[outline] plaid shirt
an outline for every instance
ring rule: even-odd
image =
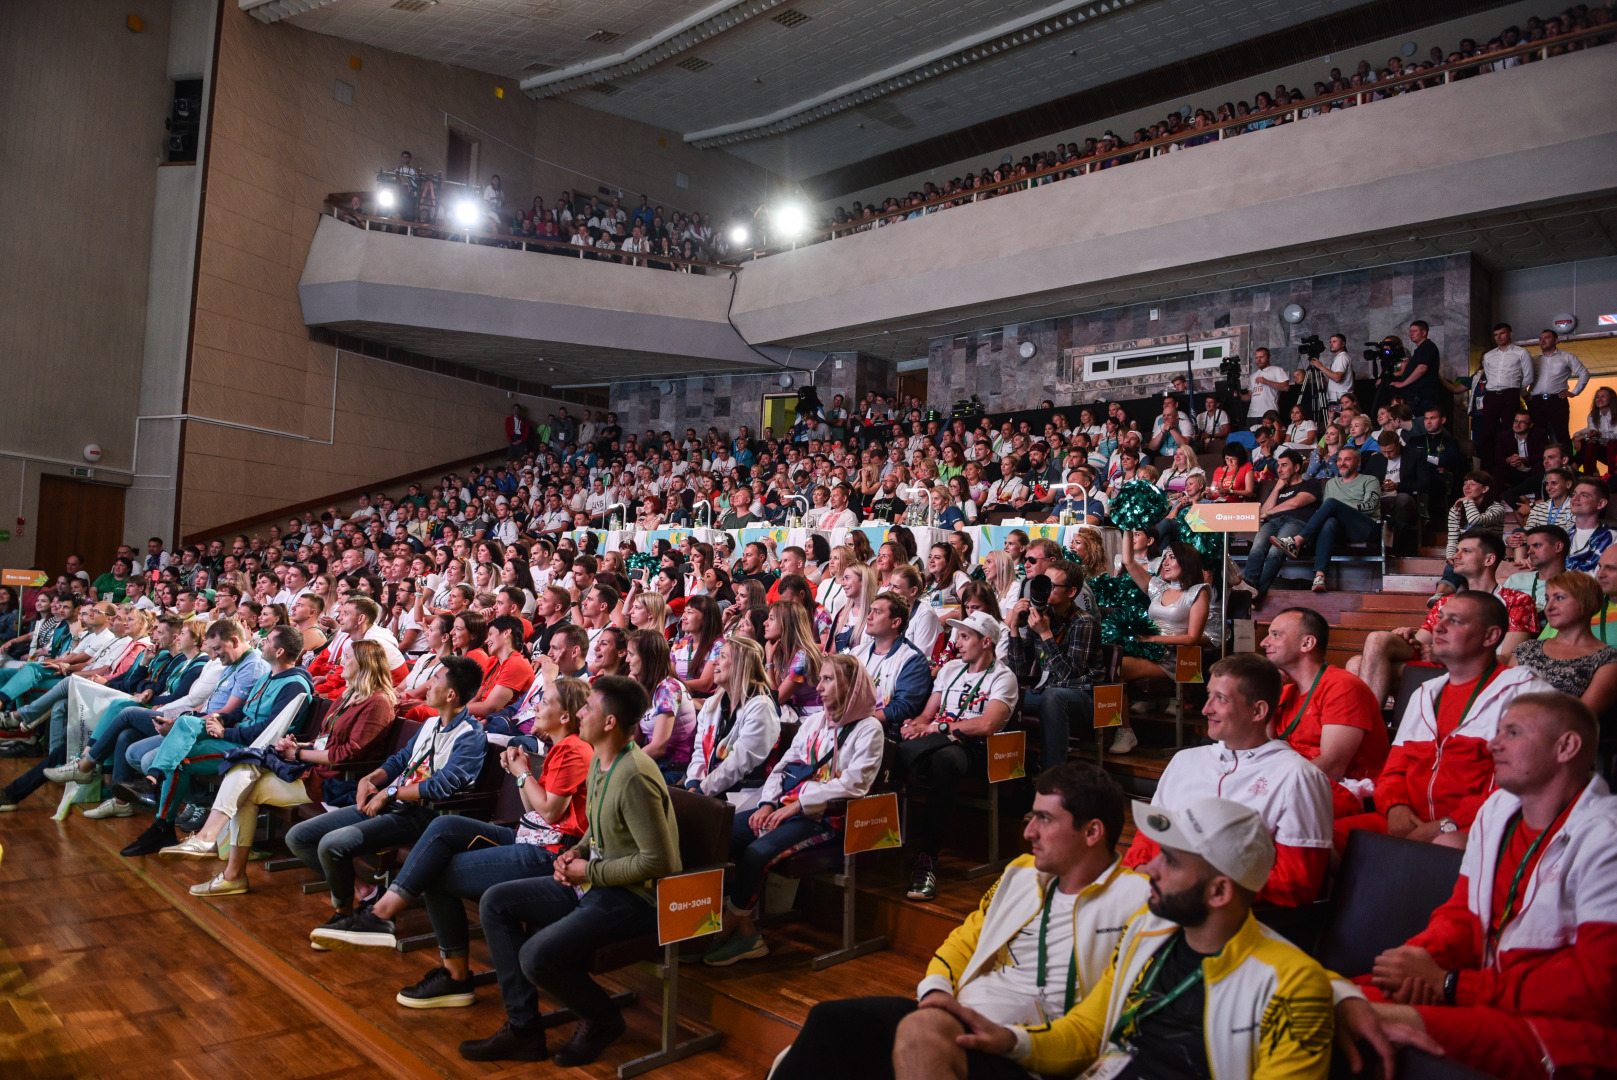
[[[1018,677],[1035,688],[1054,687],[1086,687],[1101,682],[1104,677],[1098,623],[1075,605],[1064,623],[1052,612],[1052,639],[1045,640],[1024,625],[1011,638],[1008,644],[1008,654],[1011,665]]]

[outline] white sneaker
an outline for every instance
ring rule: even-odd
[[[1314,593],[1324,593],[1328,591],[1326,576],[1323,572],[1316,572],[1313,578],[1313,582],[1311,588]]]
[[[1138,746],[1138,740],[1133,730],[1127,727],[1120,727],[1108,749],[1108,753],[1121,755],[1129,752]]]
[[[134,812],[132,805],[110,798],[97,806],[85,811],[83,817],[90,819],[124,818],[133,816]]]
[[[82,771],[79,767],[80,758],[74,761],[63,765],[45,769],[43,774],[46,780],[55,783],[75,783],[86,784],[95,778],[96,772],[94,768]]]

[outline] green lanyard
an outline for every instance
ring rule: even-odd
[[[604,802],[605,794],[617,767],[631,752],[631,747],[626,745],[614,759],[611,765],[606,771],[606,777],[599,782],[594,799],[589,807],[589,818],[588,827],[592,850],[598,849],[598,838],[596,832],[600,809]],[[595,773],[600,774],[598,767]]]
[[[1042,1001],[1048,973],[1047,935],[1054,896],[1057,890],[1057,882],[1053,879],[1050,883],[1043,906],[1038,945],[1038,961],[1036,983]],[[1075,948],[1073,956],[1069,957],[1069,967],[1067,975],[1064,1004],[1062,1016],[1070,1011],[1074,1004],[1076,997],[1078,967]]]
[[[974,685],[969,688],[960,700],[960,713],[964,713],[967,702],[971,700],[979,690],[985,680],[993,672],[994,663],[991,658],[989,665]],[[961,670],[944,691],[940,702],[940,706],[946,716],[948,699],[954,687],[969,671],[969,665],[963,665]],[[964,719],[964,715],[956,717],[956,721]],[[1048,902],[1046,908],[1046,919],[1048,916]]]
[[[1325,669],[1322,665],[1297,712],[1283,731],[1279,734],[1278,738],[1284,740],[1288,738],[1296,728],[1309,705],[1312,697],[1320,682]]]
[[[1132,1028],[1137,1029],[1138,1023],[1164,1009],[1204,978],[1203,968],[1199,965],[1177,985],[1149,1007],[1145,1004],[1168,957],[1181,939],[1177,934],[1162,953],[1158,955],[1134,997],[1133,1003],[1128,1006],[1113,1029],[1109,1042],[1122,1046],[1122,1035]]]
[[[1498,666],[1496,658],[1490,657],[1487,667],[1477,681],[1477,684],[1466,703],[1455,726],[1455,731],[1462,727],[1471,708],[1476,700],[1491,678]]]
[[[1488,937],[1488,951],[1491,956],[1505,928],[1519,913],[1516,906],[1523,877],[1546,837],[1553,831],[1555,823],[1565,811],[1564,806],[1549,825],[1532,841],[1517,868],[1507,891],[1505,903],[1497,922],[1490,926]],[[1501,847],[1501,852],[1508,847],[1523,818],[1519,810],[1512,820]]]

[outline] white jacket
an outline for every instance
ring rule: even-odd
[[[827,764],[799,789],[798,797],[806,816],[818,819],[832,800],[858,798],[868,795],[877,778],[884,752],[885,734],[882,724],[872,716],[853,722],[854,728],[840,747],[836,745],[839,729],[830,722],[829,714],[822,711],[811,715],[800,726],[791,746],[777,764],[760,792],[760,802],[778,806],[783,793],[783,776],[786,768],[794,764],[815,762],[830,754]]]
[[[184,696],[158,708],[156,712],[170,719],[203,709],[222,679],[227,667],[218,659],[210,659],[203,668]]]
[[[1221,743],[1184,749],[1175,754],[1164,771],[1150,803],[1173,811],[1201,798],[1216,797],[1233,800],[1258,812],[1278,846],[1330,849],[1332,845],[1334,820],[1331,784],[1324,774],[1282,740],[1274,739],[1253,750],[1231,751]]]
[[[780,716],[773,698],[767,694],[758,694],[741,706],[728,732],[719,738],[717,730],[725,692],[709,697],[699,712],[692,754],[686,775],[686,781],[700,781],[703,794],[726,798],[739,812],[749,811],[757,805],[762,787],[742,789],[738,787],[741,781],[768,758],[780,737]],[[721,760],[709,771],[710,755],[716,750]]]
[[[1053,875],[1036,870],[1032,854],[1014,859],[974,912],[941,945],[916,990],[918,1000],[937,989],[957,996],[971,981],[1000,968],[1008,959],[1006,948],[1028,924],[1041,916],[1046,891],[1053,886]],[[1081,890],[1072,912],[1075,961],[1078,965],[1077,1000],[1081,1000],[1101,981],[1131,918],[1144,907],[1149,897],[1149,879],[1123,867],[1119,858],[1095,881]],[[959,958],[969,948],[969,960],[962,965]]]

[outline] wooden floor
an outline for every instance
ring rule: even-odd
[[[308,931],[330,916],[324,895],[302,895],[302,870],[269,874],[256,864],[249,871],[253,894],[199,901],[184,891],[222,864],[120,858],[116,851],[148,824],[149,816],[95,823],[76,813],[60,825],[49,818],[58,788],[48,784],[16,812],[0,816],[0,912],[0,1077],[10,1080],[57,1078],[252,1077],[304,1080],[372,1073],[392,1077],[610,1077],[619,1063],[656,1049],[660,1027],[654,999],[626,1011],[631,1033],[596,1064],[584,1070],[560,1069],[547,1063],[505,1066],[464,1062],[455,1051],[460,1040],[490,1035],[504,1019],[494,987],[481,988],[474,1008],[419,1011],[402,1008],[392,998],[437,963],[431,948],[406,955],[321,953],[308,948]],[[723,1047],[658,1071],[669,1080],[724,1080],[765,1075],[769,1058],[757,1046],[732,1038]],[[914,987],[914,962],[901,980],[881,979],[876,961],[857,974],[851,965],[817,989],[827,997],[856,993],[858,986],[893,982],[903,994]],[[0,759],[0,784],[32,763]],[[418,910],[406,914],[404,930],[426,929],[425,914]],[[488,969],[486,949],[474,942],[473,969]],[[622,983],[651,988],[650,976],[630,971]],[[553,1048],[572,1031],[564,1026],[551,1034]],[[808,1005],[780,995],[800,1017]],[[765,1044],[784,1045],[790,1032],[769,1037]],[[733,972],[768,978],[764,968]],[[788,945],[774,968],[800,948]]]

